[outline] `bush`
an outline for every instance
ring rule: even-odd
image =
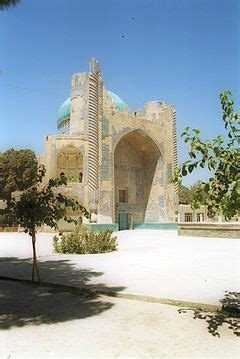
[[[92,232],[88,232],[86,227],[82,225],[78,225],[71,233],[61,235],[60,237],[55,235],[53,238],[53,246],[55,251],[59,253],[76,254],[88,254],[105,253],[117,250],[117,237],[112,237],[112,230],[107,229],[103,231],[96,233]]]

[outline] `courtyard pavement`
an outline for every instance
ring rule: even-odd
[[[120,293],[146,296],[199,303],[219,305],[219,300],[224,297],[225,291],[240,291],[240,268],[239,264],[240,250],[240,240],[227,238],[212,238],[178,237],[176,231],[148,230],[118,231],[118,251],[106,254],[82,255],[63,255],[52,253],[52,234],[39,233],[37,239],[37,249],[42,280],[57,283],[79,287],[84,286],[88,288],[93,287]],[[26,279],[31,279],[31,260],[32,254],[31,241],[27,234],[20,233],[0,233],[0,275]]]
[[[209,333],[207,327],[208,325],[205,320],[193,320],[193,313],[178,314],[178,307],[153,303],[100,296],[77,295],[57,289],[4,281],[0,281],[0,359],[36,358],[59,358],[100,357],[104,358],[119,357],[141,357],[194,358],[221,358],[225,357],[236,358],[240,357],[239,339],[225,323],[218,328],[219,336],[214,336]]]

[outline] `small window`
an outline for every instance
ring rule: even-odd
[[[185,213],[185,222],[192,222],[192,213]]]
[[[204,213],[197,213],[197,222],[201,222],[204,221]]]
[[[81,171],[79,174],[79,182],[82,183],[83,177],[83,173]]]
[[[119,203],[127,203],[128,201],[127,194],[127,190],[126,188],[124,189],[119,189]]]

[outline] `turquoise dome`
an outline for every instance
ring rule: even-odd
[[[119,96],[112,92],[108,90],[108,93],[113,103],[118,107],[119,111],[123,112],[126,105],[126,104]]]
[[[69,133],[70,119],[70,114],[71,100],[69,96],[62,104],[59,109],[58,114],[58,119],[57,124],[58,130],[62,133]],[[119,96],[114,93],[110,91],[108,91],[109,97],[110,95],[111,100],[117,107],[119,111],[123,112],[125,108],[126,104]]]
[[[71,100],[70,102],[70,97],[63,102],[59,109],[58,116],[58,128],[64,120],[70,118],[70,106]]]

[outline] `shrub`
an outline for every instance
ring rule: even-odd
[[[79,225],[70,233],[59,236],[55,235],[53,239],[53,246],[55,251],[59,253],[78,254],[88,254],[105,253],[117,250],[117,237],[112,237],[112,230],[107,229],[103,231],[97,233],[93,232],[88,232],[86,227],[82,225]]]

